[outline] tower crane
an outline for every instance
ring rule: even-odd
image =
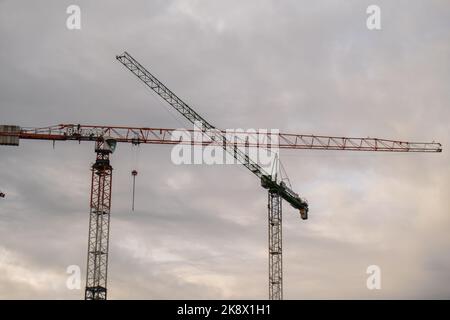
[[[112,168],[109,157],[114,151],[117,143],[144,144],[165,144],[170,145],[183,144],[222,147],[260,179],[262,187],[268,190],[269,248],[269,299],[282,299],[282,200],[286,201],[294,208],[299,210],[301,219],[308,219],[308,203],[285,184],[280,182],[249,157],[243,148],[260,148],[260,144],[254,141],[268,141],[274,137],[266,133],[255,133],[263,139],[247,139],[229,140],[225,132],[217,129],[210,124],[160,82],[133,58],[127,52],[115,58],[187,119],[196,126],[201,125],[207,130],[201,131],[210,138],[208,141],[195,139],[195,134],[189,135],[191,139],[180,139],[175,133],[176,129],[139,127],[69,124],[63,124],[45,127],[23,127],[12,125],[0,125],[0,145],[18,146],[20,140],[33,140],[62,141],[94,142],[95,146],[96,160],[92,166],[87,267],[85,300],[105,300],[107,296],[107,282],[110,218],[112,193]],[[290,149],[397,152],[420,152],[433,153],[442,151],[442,144],[433,142],[410,142],[372,138],[358,138],[278,133],[276,146],[281,149]],[[185,130],[193,134],[195,130]]]
[[[115,57],[121,63],[139,79],[196,127],[200,124],[212,141],[223,141],[225,151],[229,152],[243,165],[260,179],[262,187],[268,190],[268,217],[269,239],[269,299],[280,300],[283,298],[282,259],[282,199],[286,201],[295,209],[299,210],[301,219],[307,220],[309,208],[307,200],[303,199],[283,182],[278,182],[275,176],[269,174],[257,163],[251,159],[248,155],[237,148],[231,149],[227,147],[230,143],[224,133],[209,123],[192,108],[169,89],[128,53],[124,53]],[[379,141],[375,140],[375,150],[377,147]]]

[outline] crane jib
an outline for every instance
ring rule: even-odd
[[[205,132],[212,140],[227,142],[223,144],[226,145],[229,141],[223,133],[208,122],[162,83],[128,53],[124,53],[115,57],[120,62],[130,71],[151,89],[195,126],[200,123],[202,127],[206,129]],[[272,192],[276,192],[293,207],[299,210],[302,218],[306,219],[308,211],[308,203],[302,199],[293,191],[285,185],[274,180],[271,175],[265,172],[262,167],[251,159],[246,153],[239,149],[231,149],[224,147],[225,151],[229,152],[237,160],[254,174],[260,178],[262,186]]]

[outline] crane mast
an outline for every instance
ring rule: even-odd
[[[91,169],[91,185],[90,208],[89,224],[88,245],[87,268],[85,295],[85,300],[107,300],[107,275],[108,263],[111,201],[112,181],[112,167],[109,159],[110,155],[114,150],[114,140],[98,139],[95,144],[96,160]]]

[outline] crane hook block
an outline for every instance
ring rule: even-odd
[[[306,220],[308,219],[308,210],[304,208],[303,208],[299,210],[301,218],[301,219]]]

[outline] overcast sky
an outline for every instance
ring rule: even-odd
[[[64,123],[180,128],[189,126],[115,60],[115,55],[127,50],[178,95],[219,128],[274,128],[284,132],[388,138],[413,141],[440,141],[445,151],[440,154],[404,154],[310,151],[285,151],[280,154],[294,189],[310,202],[310,220],[302,221],[297,212],[285,204],[283,213],[284,293],[285,299],[334,298],[450,298],[450,199],[450,172],[448,147],[450,143],[450,2],[446,0],[389,1],[341,0],[165,1],[44,1],[0,0],[0,123],[36,127]],[[222,299],[229,298],[264,299],[268,297],[267,260],[267,195],[255,177],[240,166],[176,166],[170,160],[170,146],[142,145],[137,152],[129,145],[119,145],[111,160],[114,168],[108,295],[112,299]],[[84,297],[89,209],[90,166],[96,157],[91,143],[58,142],[53,150],[51,142],[21,141],[20,147],[1,147],[0,188],[8,196],[0,201],[0,298],[80,299]],[[372,3],[381,6],[381,31],[368,31],[366,8]],[[81,7],[81,30],[66,29],[66,8],[73,3]],[[80,265],[82,272],[81,290],[68,290],[66,268],[70,265]],[[381,269],[381,290],[366,289],[366,267],[377,264]],[[131,169],[138,169],[136,211],[131,212]]]

